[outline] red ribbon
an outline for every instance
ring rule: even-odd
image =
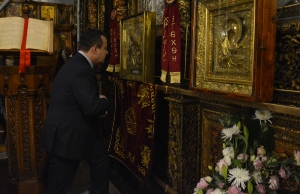
[[[180,83],[181,58],[181,43],[180,24],[180,20],[178,0],[174,0],[176,1],[172,1],[172,4],[165,3],[164,13],[163,18],[162,41],[162,50],[161,65],[162,73],[161,80],[165,83],[165,76],[169,68],[170,74],[170,83]]]
[[[26,67],[30,66],[31,61],[30,60],[31,57],[30,50],[26,50],[27,31],[28,29],[28,18],[25,18],[24,23],[24,29],[23,34],[22,43],[20,51],[20,55],[19,68],[19,73],[23,73],[25,70],[25,65]]]

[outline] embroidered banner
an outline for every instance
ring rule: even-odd
[[[108,68],[107,66],[107,71],[112,72],[119,72],[120,70],[120,55],[119,57],[120,49],[120,36],[119,27],[119,23],[116,16],[117,12],[116,9],[113,9],[111,13],[110,30],[110,39],[111,53]]]
[[[136,82],[123,80],[116,80],[116,102],[115,118],[112,131],[112,135],[109,150],[110,156],[118,160],[122,163],[135,175],[143,182],[146,181],[150,173],[154,146],[154,130],[155,122],[156,100],[156,85],[153,84]]]
[[[162,41],[162,45],[161,68],[161,81],[166,82],[166,76],[169,69],[170,75],[170,83],[180,83],[181,55],[181,43],[180,24],[180,20],[178,0],[165,0],[165,6],[163,18]]]

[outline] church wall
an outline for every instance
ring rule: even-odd
[[[216,145],[220,145],[220,140],[213,135],[220,132],[221,126],[218,120],[228,113],[237,113],[242,116],[253,114],[254,110],[261,109],[270,110],[273,115],[272,124],[269,126],[275,130],[275,147],[277,151],[292,156],[293,150],[300,148],[299,135],[300,110],[299,99],[298,75],[299,57],[298,50],[299,46],[297,34],[299,31],[299,23],[297,13],[298,5],[286,9],[293,10],[294,16],[287,16],[281,15],[276,18],[277,26],[276,58],[275,62],[274,89],[273,100],[267,103],[263,102],[252,102],[227,98],[221,96],[188,90],[189,78],[189,68],[186,68],[185,63],[189,63],[190,50],[182,49],[185,51],[182,56],[186,57],[188,61],[184,61],[181,72],[184,75],[182,85],[163,83],[159,80],[160,72],[161,35],[158,29],[156,40],[156,54],[155,81],[158,85],[158,101],[157,120],[155,141],[156,149],[153,164],[152,176],[148,180],[157,184],[161,187],[168,193],[192,193],[193,189],[200,178],[208,173],[207,166],[219,158],[220,150]],[[181,24],[182,43],[188,42],[188,45],[182,44],[184,48],[190,45],[190,26],[188,25],[191,19],[191,6],[188,1],[180,0],[181,16],[184,17]],[[137,6],[137,1],[128,1],[128,14],[133,13],[132,7]],[[283,47],[282,43],[290,45]],[[281,12],[280,7],[277,12]],[[292,51],[286,47],[292,48]],[[296,18],[291,20],[288,18]]]

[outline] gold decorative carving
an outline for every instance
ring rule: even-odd
[[[113,9],[114,7],[117,11],[117,15],[116,16],[118,20],[120,20],[126,17],[127,17],[128,13],[127,15],[127,9],[126,0],[114,0],[113,3]]]
[[[137,12],[137,4],[136,0],[128,0],[128,4],[127,2],[128,8],[128,16],[135,15]]]
[[[300,19],[295,20],[291,20],[281,21],[277,23],[277,30],[278,28],[277,37],[276,53],[277,53],[275,64],[275,70],[274,87],[278,89],[293,90],[300,91],[300,75],[299,70],[300,70],[299,66],[300,56],[299,49],[300,51],[300,34],[299,36],[300,28]]]
[[[198,130],[199,112],[199,107],[198,100],[192,99],[182,99],[182,96],[171,95],[173,97],[166,97],[166,99],[169,103],[169,130],[168,153],[168,170],[169,184],[173,187],[171,188],[175,190],[179,193],[190,193],[193,191],[194,185],[192,182],[196,181],[197,183],[200,173],[200,169],[198,163],[198,157],[200,153],[200,149],[198,141],[200,141],[200,134]],[[190,115],[187,117],[183,115]]]
[[[201,177],[210,173],[208,166],[214,164],[218,162],[218,160],[222,158],[222,140],[220,134],[222,129],[222,125],[220,123],[219,119],[224,118],[226,114],[230,113],[233,114],[238,112],[241,116],[243,121],[243,115],[247,114],[247,109],[240,108],[236,107],[231,107],[227,105],[214,103],[210,103],[204,102],[201,112],[202,117],[201,118],[202,121],[201,126],[202,130],[201,141],[201,154],[200,161]]]
[[[252,85],[253,53],[254,24],[253,25],[254,12],[253,1],[242,1],[245,3],[230,7],[230,12],[228,11],[228,7],[218,7],[211,3],[206,5],[198,2],[197,25],[197,33],[196,64],[195,68],[197,77],[196,78],[195,86],[201,88],[208,88],[214,90],[224,91],[232,93],[237,93],[251,95],[252,91]],[[243,26],[241,19],[239,18],[243,18]]]
[[[105,31],[105,16],[106,12],[105,5],[105,0],[98,0],[98,29],[103,30],[101,31]]]
[[[97,27],[97,1],[95,0],[88,0],[87,2],[88,18],[88,27],[86,28],[91,29],[96,29]]]
[[[190,49],[188,48],[191,48],[190,42],[191,32],[191,11],[190,7],[191,5],[191,1],[189,0],[179,0],[180,21],[180,28],[182,40],[182,49],[183,63],[181,72],[183,72],[183,80],[189,80],[189,76],[190,72],[189,70],[190,58]]]
[[[42,149],[38,148],[37,144],[37,140],[42,129],[42,122],[46,114],[46,94],[42,89],[38,90],[37,95],[32,95],[25,86],[19,88],[19,94],[6,96],[6,112],[8,116],[7,119],[8,136],[7,140],[8,150],[8,155],[10,158],[9,175],[12,180],[19,181],[23,181],[28,179],[28,177],[35,177],[39,178],[43,170],[44,170],[46,157]]]

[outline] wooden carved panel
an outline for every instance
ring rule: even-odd
[[[168,167],[169,183],[172,187],[175,190],[179,193],[191,193],[194,187],[194,183],[198,181],[200,169],[198,163],[197,163],[200,150],[199,144],[200,134],[198,130],[199,112],[199,103],[197,99],[184,99],[180,96],[173,95],[170,97],[166,97],[166,99],[169,103],[169,130],[168,153]],[[190,115],[187,117],[183,115]]]
[[[273,102],[282,104],[292,106],[300,107],[300,68],[300,52],[299,54],[300,46],[300,19],[299,14],[300,8],[300,4],[291,5],[277,9],[277,15],[273,18],[277,20],[276,52],[275,68],[274,81],[274,87],[275,89]]]
[[[225,105],[209,103],[205,102],[202,107],[201,114],[201,153],[200,159],[201,177],[209,175],[209,171],[208,166],[210,165],[214,166],[222,157],[222,140],[220,136],[221,131],[223,128],[220,123],[219,119],[224,119],[226,114],[233,114],[238,112],[243,119],[243,115],[247,112],[247,109],[243,109],[238,107],[233,107]]]

